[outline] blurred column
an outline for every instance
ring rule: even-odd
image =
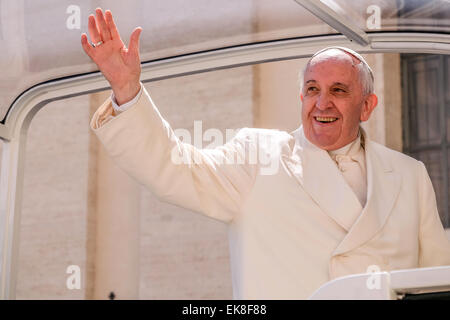
[[[96,142],[97,148],[96,163],[90,171],[94,176],[96,188],[95,195],[91,196],[95,210],[95,246],[93,299],[138,299],[139,295],[139,237],[140,185],[132,179],[114,164],[100,143]],[[91,99],[92,109],[97,109],[105,99],[109,96],[110,92],[92,94]]]
[[[379,54],[371,54],[365,55],[365,58],[373,70],[375,78],[375,92],[378,97],[378,105],[374,111],[370,120],[363,125],[371,138],[375,141],[397,151],[402,151],[402,114],[401,79],[400,54]]]
[[[384,96],[385,132],[385,145],[390,148],[400,152],[402,152],[403,147],[402,108],[402,86],[401,82],[402,78],[401,65],[401,57],[399,53],[385,53],[383,56],[383,62],[382,66],[383,70],[383,76],[382,80],[384,83]],[[390,15],[389,19],[393,25],[398,23],[395,16]],[[398,11],[402,5],[401,1],[392,3]],[[381,18],[384,19],[383,13]]]
[[[372,113],[370,117],[369,121],[363,123],[362,126],[367,132],[370,138],[374,141],[386,146],[386,131],[385,108],[385,93],[384,72],[383,63],[384,61],[383,54],[367,54],[363,56],[372,69],[374,74],[374,85],[375,93],[378,97],[378,104]]]
[[[281,62],[269,63],[255,65],[253,68],[254,89],[253,93],[254,101],[253,105],[254,127],[277,129],[284,130],[289,132],[297,128],[301,122],[301,114],[300,91],[298,76],[299,72],[303,67],[305,63],[305,59],[300,60],[289,60]],[[254,26],[255,32],[272,32],[275,30],[287,28],[292,25],[298,25],[298,21],[301,21],[303,17],[298,15],[298,12],[291,12],[293,4],[288,2],[284,3],[278,3],[274,7],[272,1],[266,0],[254,1],[255,13],[254,20]]]
[[[299,76],[308,59],[297,59],[280,62],[260,64],[254,66],[254,127],[279,129],[289,132],[298,128],[301,123],[301,108],[300,93],[302,80]],[[256,32],[270,33],[282,30],[292,36],[296,35],[300,32],[313,33],[317,32],[327,34],[334,30],[327,25],[315,25],[315,17],[292,1],[278,2],[275,7],[272,0],[254,0],[255,20],[254,27]]]
[[[301,114],[300,91],[298,80],[298,72],[302,69],[304,60],[291,60],[280,62],[263,64],[254,66],[254,127],[284,130],[289,132],[297,128],[301,122]]]
[[[386,146],[390,148],[401,152],[403,147],[402,126],[402,98],[401,75],[401,63],[400,54],[394,53],[384,54],[383,67],[384,78],[383,80],[385,84],[384,91],[385,114]]]

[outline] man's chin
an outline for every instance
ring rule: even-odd
[[[312,138],[307,137],[309,141],[321,149],[329,151],[332,150],[337,149],[339,149],[335,147],[338,139],[336,137],[332,137],[321,135],[319,136],[315,135],[311,137]]]

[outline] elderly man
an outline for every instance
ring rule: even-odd
[[[91,121],[91,126],[109,154],[120,167],[162,199],[228,223],[234,299],[290,299],[307,298],[321,285],[334,278],[354,273],[364,273],[369,266],[377,266],[382,270],[402,269],[442,265],[450,265],[450,246],[439,218],[433,188],[424,165],[418,161],[373,142],[360,126],[360,122],[368,120],[377,103],[377,98],[373,92],[373,74],[361,55],[346,48],[327,48],[315,54],[306,66],[301,97],[303,105],[301,127],[291,133],[275,130],[245,128],[222,147],[201,150],[180,141],[160,114],[140,81],[139,40],[140,28],[133,30],[128,50],[122,43],[110,12],[96,9],[96,17],[89,16],[89,31],[94,47],[88,43],[86,35],[81,36],[82,46],[111,84],[113,95],[97,110]],[[268,157],[271,164],[277,163],[276,170],[267,170],[267,164],[249,159],[252,153]],[[174,161],[174,155],[186,161]]]

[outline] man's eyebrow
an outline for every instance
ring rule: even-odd
[[[332,84],[335,85],[342,86],[347,88],[350,86],[346,84],[341,82],[336,82]],[[314,83],[318,82],[317,81],[313,79],[306,81],[306,83],[304,84]]]
[[[332,84],[335,85],[346,87],[348,88],[350,86],[344,83],[339,82],[335,82],[335,83]]]

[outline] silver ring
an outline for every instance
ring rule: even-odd
[[[91,43],[92,47],[94,47],[94,48],[99,46],[104,43],[102,42],[104,41],[100,41],[96,43],[94,44],[95,43]]]

